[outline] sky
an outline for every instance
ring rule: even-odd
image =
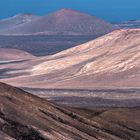
[[[118,22],[128,20],[135,20],[140,19],[140,0],[0,0],[0,19],[8,17],[21,13],[30,13],[40,15],[45,15],[51,12],[64,8],[68,8],[87,13],[103,19],[107,21],[114,22]]]

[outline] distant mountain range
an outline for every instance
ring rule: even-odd
[[[131,21],[126,21],[118,23],[117,26],[119,26],[121,28],[140,28],[140,20],[129,20]]]
[[[45,16],[41,16],[41,17],[33,15],[27,14],[20,14],[16,16],[6,19],[0,21],[0,34],[3,35],[34,35],[38,34],[53,35],[100,35],[108,33],[118,28],[117,26],[104,21],[102,19],[98,19],[97,17],[92,16],[82,13],[69,9],[63,9],[50,14],[49,14]]]

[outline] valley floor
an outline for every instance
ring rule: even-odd
[[[138,88],[133,88],[115,89],[92,89],[88,90],[84,89],[46,89],[22,88],[25,90],[35,95],[48,100],[61,104],[68,106],[77,107],[118,107],[136,107],[140,106],[140,89]]]

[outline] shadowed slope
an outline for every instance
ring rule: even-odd
[[[139,118],[140,112],[139,108],[131,109],[120,109],[112,110],[104,109],[99,111],[95,110],[88,111],[79,109],[70,109],[58,106],[47,101],[27,93],[17,88],[9,86],[5,84],[0,83],[0,136],[8,137],[12,137],[18,140],[60,140],[91,140],[111,140],[134,139],[138,140],[140,137],[140,126],[139,122],[140,122]],[[4,140],[7,138],[2,138]],[[93,114],[90,113],[93,112]]]

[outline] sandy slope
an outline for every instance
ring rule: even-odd
[[[51,56],[46,57],[42,57],[18,65],[14,64],[14,66],[10,66],[13,70],[12,74],[13,74],[11,78],[7,79],[3,79],[3,81],[20,86],[40,88],[82,88],[107,87],[140,87],[140,29],[129,29],[127,30],[118,30],[97,39],[89,42],[67,50],[61,52]],[[23,69],[28,73],[19,75],[19,77],[14,77],[19,71],[16,69]]]

